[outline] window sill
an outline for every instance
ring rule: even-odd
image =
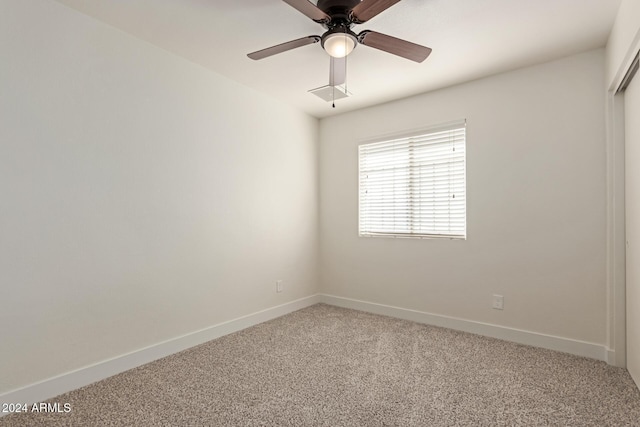
[[[366,234],[359,234],[359,237],[368,238],[383,238],[406,239],[427,239],[450,240],[467,240],[466,234],[465,236],[459,235],[444,235],[414,234],[390,233],[368,233]]]

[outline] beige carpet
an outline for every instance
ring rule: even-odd
[[[64,414],[13,414],[0,419],[0,426],[92,426],[97,425],[156,426],[595,426],[640,426],[640,394],[626,371],[598,361],[430,326],[320,304],[210,342],[58,397],[51,401],[71,404],[71,412]]]

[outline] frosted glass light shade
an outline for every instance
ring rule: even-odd
[[[334,33],[327,35],[323,42],[323,47],[329,55],[335,58],[341,58],[350,54],[356,46],[357,41],[351,34],[345,33]]]

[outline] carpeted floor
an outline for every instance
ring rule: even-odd
[[[95,426],[99,425],[228,426],[634,426],[640,426],[640,393],[626,371],[594,360],[381,316],[319,304],[196,347],[55,398],[52,402],[71,404],[71,413],[13,414],[0,419],[0,426]]]

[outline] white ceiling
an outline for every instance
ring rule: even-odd
[[[362,25],[354,26],[354,32],[370,29],[430,47],[434,50],[424,63],[419,64],[361,45],[349,56],[347,86],[353,96],[336,102],[337,108],[306,91],[328,84],[329,58],[318,43],[258,61],[247,58],[247,53],[305,36],[323,34],[323,28],[280,0],[56,0],[86,14],[252,88],[267,93],[316,117],[324,117],[472,80],[500,72],[550,60],[605,45],[621,0],[404,0]]]

